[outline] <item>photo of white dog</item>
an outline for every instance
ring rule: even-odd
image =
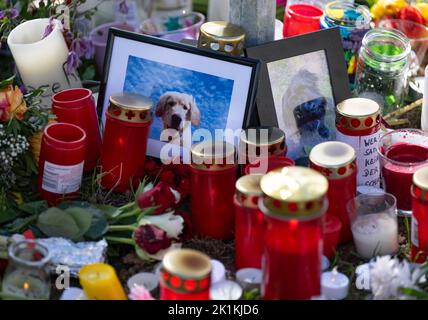
[[[155,116],[161,119],[163,124],[163,129],[175,129],[181,136],[187,125],[190,124],[197,127],[200,125],[201,116],[194,97],[188,94],[176,92],[165,92],[160,98],[155,109]]]

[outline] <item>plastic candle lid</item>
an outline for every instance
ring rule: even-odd
[[[329,141],[316,145],[311,151],[309,157],[312,167],[316,170],[324,174],[329,178],[342,178],[347,176],[356,171],[356,166],[354,162],[356,158],[356,153],[353,147],[345,143],[337,141]]]
[[[377,126],[380,122],[380,107],[378,103],[373,100],[365,98],[350,98],[338,104],[336,108],[336,122],[337,126],[353,130],[360,130],[369,129]]]
[[[107,112],[109,116],[126,122],[143,123],[147,122],[151,120],[151,113],[150,113],[153,103],[151,99],[147,97],[140,95],[132,93],[127,93],[123,93],[115,94],[110,96],[109,100],[110,104]]]
[[[222,141],[217,141],[205,140],[201,142],[191,146],[191,157],[192,165],[200,169],[211,170],[223,170],[235,166],[235,148],[232,144]]]
[[[315,170],[303,167],[284,167],[270,172],[263,176],[260,183],[264,196],[264,208],[262,208],[264,212],[276,215],[289,216],[295,217],[302,216],[311,216],[319,214],[324,207],[325,201],[325,196],[328,189],[328,181],[324,176]]]
[[[236,185],[236,196],[238,201],[243,205],[249,207],[258,207],[258,201],[259,197],[263,195],[262,190],[260,186],[260,182],[263,176],[262,174],[250,174],[241,177],[237,180]]]
[[[179,249],[168,252],[163,259],[163,267],[169,272],[177,275],[184,278],[188,278],[197,279],[202,278],[208,275],[211,271],[212,267],[210,258],[205,254],[195,250],[187,249]]]
[[[225,21],[212,21],[203,24],[200,29],[200,32],[213,40],[221,40],[234,41],[232,42],[239,41],[243,41],[245,38],[245,32],[242,28],[238,26]]]

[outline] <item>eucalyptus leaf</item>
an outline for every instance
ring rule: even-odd
[[[93,214],[90,228],[88,230],[83,236],[89,240],[97,240],[101,239],[108,230],[109,225],[106,218],[102,212],[98,212]]]
[[[83,208],[75,207],[71,207],[73,208],[68,208],[64,210],[65,212],[71,216],[74,220],[79,229],[79,234],[78,236],[79,238],[85,234],[89,229],[91,225],[92,219],[92,213],[87,210]]]
[[[80,231],[79,227],[76,222],[73,216],[58,208],[53,207],[48,209],[39,216],[36,225],[46,236],[51,237],[62,237],[70,239],[75,239],[79,237]]]
[[[44,211],[48,209],[48,205],[46,201],[42,200],[43,201],[39,201],[24,203],[19,206],[19,210],[30,215],[39,214]]]

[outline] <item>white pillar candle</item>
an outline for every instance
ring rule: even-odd
[[[391,254],[395,254],[398,249],[398,227],[396,218],[386,213],[381,213],[377,214],[370,214],[358,216],[352,225],[353,238],[358,254],[365,258],[370,258],[379,255],[379,256]]]
[[[212,285],[211,284],[210,293],[210,299],[213,300],[238,300],[241,298],[243,291],[241,287],[236,282],[228,280],[224,280],[226,281],[219,282]]]
[[[60,300],[88,300],[88,299],[83,290],[79,288],[75,287],[71,287],[64,290],[60,298]]]
[[[47,89],[43,97],[42,102],[45,107],[50,107],[51,103],[50,99],[53,94],[68,88],[81,87],[81,82],[77,74],[66,75],[66,63],[69,51],[61,30],[60,21],[54,20],[55,26],[52,32],[42,40],[46,28],[49,23],[49,19],[33,19],[25,22],[19,25],[12,30],[8,37],[8,45],[11,51],[20,75],[27,89],[37,88],[41,86],[47,85]]]
[[[141,272],[134,275],[128,279],[127,284],[127,285],[130,291],[135,286],[143,286],[147,291],[152,292],[159,286],[159,278],[156,274],[152,273],[145,272]]]
[[[322,294],[326,299],[333,300],[341,300],[346,298],[348,294],[349,288],[349,280],[347,276],[343,274],[338,272],[335,267],[332,272],[323,272],[321,279],[321,290]]]
[[[238,270],[236,274],[236,279],[239,284],[240,284],[244,291],[250,291],[254,289],[256,289],[260,290],[260,286],[262,281],[262,272],[260,269],[252,268],[245,268]]]

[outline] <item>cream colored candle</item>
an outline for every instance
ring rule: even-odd
[[[42,40],[46,28],[49,23],[49,19],[35,19],[23,23],[14,28],[8,36],[8,45],[11,51],[20,75],[27,89],[37,88],[46,85],[48,86],[44,95],[42,103],[46,107],[50,107],[51,103],[50,99],[53,94],[68,88],[81,87],[81,83],[77,74],[66,75],[66,63],[69,51],[61,30],[60,22],[55,19],[55,26],[52,32]]]

